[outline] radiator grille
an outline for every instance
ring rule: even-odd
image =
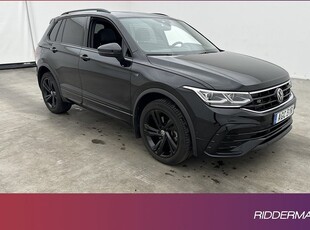
[[[263,90],[256,93],[251,93],[251,95],[253,99],[253,101],[245,106],[243,107],[250,110],[259,111],[263,111],[274,108],[275,107],[281,104],[289,99],[291,92],[291,86],[290,82],[287,83],[281,86],[270,89]],[[283,97],[283,102],[279,102],[276,94],[276,90],[280,87],[283,91],[284,99]]]

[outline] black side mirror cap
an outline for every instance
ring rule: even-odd
[[[102,45],[97,48],[99,55],[109,57],[114,57],[120,60],[120,58],[121,60],[123,55],[122,53],[122,49],[119,44],[115,43],[107,43],[109,44]]]

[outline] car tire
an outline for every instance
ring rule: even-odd
[[[61,96],[59,88],[56,81],[53,76],[50,72],[47,72],[43,74],[40,84],[40,86],[44,102],[47,107],[52,113],[59,114],[67,112],[70,108],[71,108],[72,104],[67,102],[64,102]]]
[[[153,101],[146,105],[141,114],[140,121],[140,132],[144,143],[149,152],[154,158],[162,163],[170,165],[176,165],[188,159],[191,155],[191,143],[190,134],[186,120],[181,112],[173,102],[167,99],[159,99]]]

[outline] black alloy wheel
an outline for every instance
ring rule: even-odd
[[[186,122],[180,110],[170,101],[166,99],[160,99],[152,102],[146,106],[142,112],[140,122],[140,132],[145,145],[153,157],[163,163],[172,165],[177,164],[187,159],[190,154],[190,137]]]
[[[56,95],[55,86],[51,80],[49,79],[51,78],[44,78],[42,81],[42,91],[44,99],[44,100],[49,108],[53,109],[56,108],[56,103],[57,99]]]
[[[53,76],[50,72],[47,72],[43,74],[41,81],[40,86],[42,93],[43,99],[48,109],[52,112],[58,114],[66,112],[71,108],[71,103],[66,102],[62,100],[58,86]]]

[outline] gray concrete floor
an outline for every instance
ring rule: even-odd
[[[97,113],[75,106],[65,115],[56,115],[49,112],[43,103],[36,79],[35,70],[31,69],[9,70],[0,70],[0,192],[141,192],[279,192],[310,192],[310,123],[309,95],[310,81],[304,80],[293,80],[293,89],[298,98],[298,106],[295,112],[293,130],[284,138],[266,149],[251,153],[240,158],[226,159],[216,159],[208,157],[193,158],[178,166],[173,167],[164,165],[153,159],[147,152],[141,140],[135,138],[130,126],[122,122]]]

